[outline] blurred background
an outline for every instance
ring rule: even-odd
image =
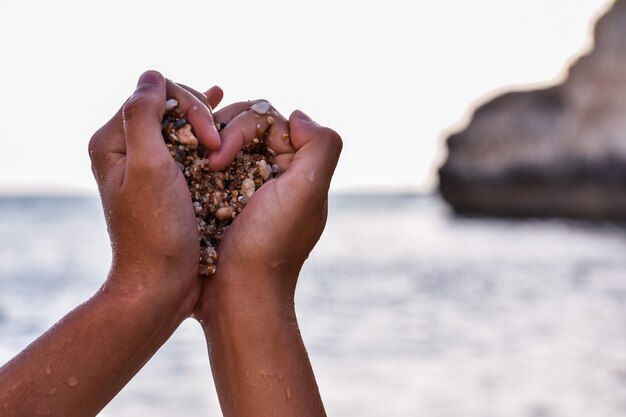
[[[170,78],[201,90],[218,83],[225,90],[225,103],[264,97],[286,114],[298,108],[342,134],[346,147],[333,186],[336,191],[432,191],[436,182],[435,170],[446,155],[441,142],[447,133],[464,125],[473,106],[513,86],[544,85],[562,78],[569,62],[591,47],[590,31],[595,20],[610,4],[606,0],[521,2],[488,0],[434,2],[393,0],[385,3],[321,1],[294,4],[286,1],[244,2],[188,1],[178,5],[162,1],[111,2],[96,4],[68,1],[1,2],[0,11],[6,20],[0,29],[0,44],[4,60],[0,75],[0,109],[5,120],[0,140],[0,186],[14,192],[95,191],[85,147],[92,133],[107,121],[133,91],[139,75],[146,69],[157,69]]]
[[[90,135],[111,117],[133,90],[140,72],[155,68],[172,79],[203,90],[216,83],[226,91],[224,103],[264,97],[286,114],[298,108],[341,133],[346,145],[333,183],[328,228],[303,270],[296,301],[303,333],[329,416],[457,416],[482,417],[623,416],[626,412],[626,245],[623,223],[557,218],[512,218],[457,215],[437,194],[437,170],[447,158],[446,137],[467,127],[475,109],[505,92],[546,88],[566,81],[570,64],[592,49],[594,22],[614,4],[610,1],[538,1],[411,2],[391,0],[382,4],[326,1],[302,4],[284,1],[250,2],[109,2],[100,4],[32,1],[0,2],[0,49],[5,62],[0,68],[0,109],[4,122],[0,139],[0,362],[5,362],[99,287],[110,266],[109,244],[86,149]],[[220,415],[201,329],[188,320],[101,416]]]

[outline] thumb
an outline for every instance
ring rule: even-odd
[[[314,139],[316,135],[315,130],[323,127],[314,121],[306,114],[300,110],[296,110],[289,116],[289,126],[293,144],[296,149],[299,149],[307,143]]]
[[[162,154],[169,156],[161,135],[161,120],[165,110],[166,92],[166,81],[160,73],[155,71],[147,71],[140,76],[136,90],[125,104],[122,111],[124,131],[127,144],[127,156],[129,165],[135,162],[150,162]]]
[[[304,180],[322,187],[327,191],[343,146],[341,138],[334,130],[320,125],[314,121],[302,111],[296,110],[290,115],[289,122],[291,141],[296,150],[293,160],[285,175],[294,175],[300,180]]]

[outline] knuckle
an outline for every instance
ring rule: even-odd
[[[138,174],[150,174],[150,179],[154,179],[153,175],[161,175],[169,169],[173,163],[173,159],[166,154],[167,158],[159,155],[154,155],[148,158],[137,157],[131,158],[129,165],[129,169]]]
[[[154,108],[154,105],[158,103],[165,103],[164,97],[156,87],[152,86],[145,86],[139,88],[126,102],[123,107],[122,112],[124,120],[132,120],[141,117],[145,114],[148,109]]]
[[[127,100],[123,107],[122,112],[124,120],[131,120],[137,118],[141,113],[146,106],[147,102],[145,95],[137,92]]]
[[[330,128],[324,128],[325,132],[326,139],[329,145],[330,146],[338,153],[340,153],[343,147],[343,141],[341,137],[337,132]]]
[[[90,159],[93,164],[100,152],[102,142],[105,134],[104,131],[104,126],[97,131],[93,134],[89,141],[88,146],[88,151]]]

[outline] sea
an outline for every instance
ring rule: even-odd
[[[331,195],[327,228],[301,273],[295,300],[300,326],[329,417],[622,417],[626,415],[626,225],[559,219],[498,219],[455,215],[437,195]],[[0,362],[6,362],[78,304],[90,297],[102,283],[109,269],[110,247],[98,197],[0,197]],[[195,321],[188,319],[100,415],[107,417],[221,416],[201,329]]]

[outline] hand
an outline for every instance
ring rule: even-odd
[[[90,151],[94,173],[100,190],[113,248],[113,266],[103,288],[68,314],[17,356],[0,368],[0,408],[4,417],[38,415],[95,416],[129,381],[166,341],[195,305],[201,285],[197,275],[199,246],[195,219],[186,182],[167,150],[161,135],[161,122],[167,97],[178,99],[180,111],[185,113],[200,141],[209,149],[218,149],[220,142],[210,110],[202,101],[215,106],[220,100],[223,92],[213,87],[201,100],[155,72],[147,72],[140,78],[137,89],[123,107],[90,141]]]
[[[179,101],[178,110],[185,114],[199,140],[209,150],[219,149],[220,138],[214,124],[210,108],[218,104],[222,96],[220,88],[210,89],[206,104],[183,88],[165,79],[157,72],[150,71],[143,74],[134,93],[112,119],[92,137],[89,147],[93,172],[97,182],[102,200],[113,252],[112,269],[103,289],[131,298],[149,295],[154,301],[169,300],[172,309],[181,310],[177,316],[180,320],[190,313],[197,299],[201,286],[198,276],[199,249],[197,224],[188,188],[184,176],[173,160],[164,143],[161,132],[161,123],[167,98],[174,98]]]
[[[328,188],[342,147],[340,136],[330,129],[320,126],[300,111],[293,112],[288,121],[273,110],[272,116],[276,121],[271,125],[266,124],[264,115],[258,119],[250,108],[252,103],[237,103],[215,113],[215,121],[228,123],[221,133],[223,143],[219,150],[212,153],[213,163],[232,158],[245,141],[255,137],[258,125],[263,129],[269,129],[269,146],[277,153],[276,160],[283,172],[280,176],[267,182],[257,190],[245,208],[231,224],[218,248],[219,255],[216,275],[206,282],[196,315],[200,318],[207,316],[211,299],[228,297],[225,293],[231,294],[240,301],[248,295],[257,299],[269,298],[283,305],[292,306],[295,287],[299,271],[323,231],[326,221]],[[228,131],[234,120],[238,126]],[[289,134],[289,140],[285,140],[285,134]]]
[[[229,227],[218,249],[217,273],[205,282],[194,316],[200,320],[206,337],[214,380],[224,417],[258,415],[322,417],[326,415],[315,379],[297,323],[294,306],[294,293],[299,271],[322,232],[326,221],[328,187],[342,147],[341,139],[333,130],[319,126],[300,111],[293,112],[288,121],[272,109],[273,124],[250,109],[253,103],[233,104],[214,114],[216,121],[228,123],[221,133],[223,145],[209,156],[214,167],[219,167],[234,156],[244,143],[257,136],[257,130],[268,130],[269,146],[277,153],[276,161],[284,172],[278,177],[267,182],[256,191],[246,206]]]

